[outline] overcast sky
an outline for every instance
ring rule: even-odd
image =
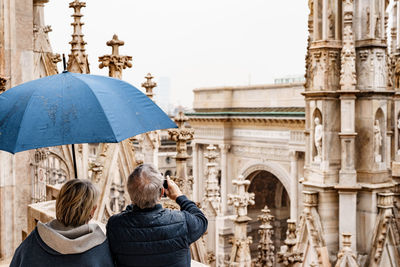
[[[120,48],[120,54],[133,56],[133,68],[124,70],[123,79],[139,88],[146,74],[151,71],[156,80],[161,77],[169,77],[171,84],[171,97],[174,103],[192,107],[193,89],[203,87],[273,83],[274,78],[290,75],[303,75],[307,33],[307,0],[199,0],[86,0],[87,6],[82,9],[84,26],[83,31],[92,74],[108,75],[107,70],[98,68],[98,57],[111,52],[111,48],[106,45],[106,41],[110,40],[115,32],[119,39],[125,41],[125,46]],[[53,31],[49,33],[54,52],[69,54],[72,29],[70,23],[74,20],[70,16],[74,11],[68,7],[71,0],[50,0],[45,9],[45,23],[52,26]]]

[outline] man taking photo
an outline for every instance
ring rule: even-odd
[[[109,218],[107,225],[107,235],[110,247],[116,266],[159,266],[182,267],[190,266],[191,258],[189,246],[203,235],[207,228],[208,222],[206,218],[199,208],[182,193],[179,188],[172,180],[168,180],[168,189],[164,189],[163,184],[164,178],[152,165],[144,164],[137,167],[129,177],[127,185],[132,204],[127,206],[126,210]],[[181,211],[165,209],[161,206],[160,201],[165,192],[170,199],[175,201],[180,206]]]

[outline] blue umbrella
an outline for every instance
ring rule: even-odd
[[[159,129],[176,128],[176,124],[150,99],[138,89],[131,85],[118,79],[101,76],[71,73],[64,71],[63,73],[42,78],[19,85],[7,91],[0,95],[0,149],[13,153],[36,148],[81,143],[98,143],[119,142],[127,138],[146,132]]]

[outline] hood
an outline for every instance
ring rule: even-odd
[[[45,224],[38,222],[37,227],[38,233],[43,242],[51,248],[56,251],[62,254],[75,254],[84,252],[96,246],[102,244],[106,240],[106,236],[101,229],[97,224],[85,224],[81,226],[77,227],[66,227],[61,223],[57,220],[54,220]]]

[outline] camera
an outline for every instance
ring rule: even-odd
[[[164,179],[163,184],[164,189],[168,189],[168,183],[167,179]],[[164,197],[167,197],[166,193],[164,191]]]

